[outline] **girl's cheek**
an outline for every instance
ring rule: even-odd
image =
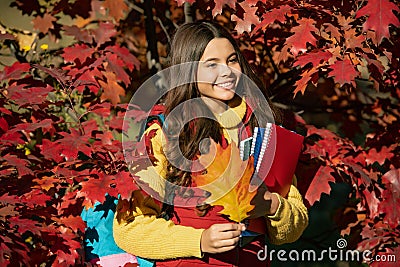
[[[216,81],[218,77],[218,73],[212,70],[203,70],[199,72],[198,77],[198,82],[207,82],[211,84],[215,82]]]

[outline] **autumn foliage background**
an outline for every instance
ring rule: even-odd
[[[166,65],[167,46],[174,29],[185,21],[203,19],[216,20],[230,29],[240,44],[243,52],[270,90],[273,102],[284,110],[285,126],[306,136],[303,153],[297,170],[298,186],[310,208],[310,225],[299,241],[286,247],[321,250],[334,245],[339,236],[347,239],[348,249],[371,250],[375,254],[395,254],[400,261],[400,146],[399,80],[400,38],[399,2],[386,0],[351,1],[321,0],[297,1],[243,1],[229,0],[173,1],[75,0],[31,1],[16,0],[10,5],[32,19],[34,31],[28,32],[0,25],[0,53],[10,64],[0,66],[0,266],[62,266],[83,265],[82,239],[85,226],[79,216],[83,206],[89,207],[96,201],[104,201],[106,192],[113,196],[127,197],[135,187],[123,157],[121,139],[124,114],[132,108],[127,104],[130,97],[144,80]],[[392,262],[371,262],[371,266],[398,266]]]

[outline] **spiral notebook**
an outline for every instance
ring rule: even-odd
[[[281,196],[286,197],[290,188],[302,147],[304,137],[294,132],[272,123],[268,123],[265,128],[256,127],[253,132],[253,136],[241,141],[239,145],[241,159],[245,160],[254,155],[254,174],[251,182],[257,185],[264,183],[270,192],[278,192]],[[241,246],[243,246],[250,242],[255,237],[260,234],[249,229],[242,233]]]
[[[285,197],[287,194],[291,185],[301,150],[304,137],[294,132],[277,125],[270,123],[268,123],[265,128],[255,127],[253,134],[253,136],[240,142],[240,155],[243,161],[244,160],[248,159],[250,155],[254,156],[254,169],[253,180],[259,181],[261,179],[267,186],[271,192],[276,192]]]

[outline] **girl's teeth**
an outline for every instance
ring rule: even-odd
[[[227,82],[229,83],[217,84],[219,87],[229,87],[234,83],[230,82]]]

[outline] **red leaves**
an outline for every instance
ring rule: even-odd
[[[234,0],[214,0],[215,4],[215,6],[212,11],[212,15],[215,16],[219,14],[222,14],[222,10],[225,4],[232,8],[235,8],[235,3],[238,1]]]
[[[18,78],[24,73],[29,71],[30,69],[30,64],[26,63],[15,62],[12,66],[6,66],[2,72],[0,72],[0,81],[16,78]]]
[[[115,26],[111,23],[107,22],[103,22],[101,23],[100,23],[98,28],[93,30],[94,41],[97,43],[97,47],[98,47],[106,42],[111,40],[110,38],[116,35],[117,31],[115,30]]]
[[[73,46],[64,48],[63,53],[63,57],[66,63],[72,63],[76,61],[74,60],[79,60],[79,63],[83,64],[87,58],[91,58],[93,53],[95,52],[95,48],[89,47],[85,44],[76,44]]]
[[[387,224],[394,229],[400,224],[400,212],[399,214],[400,208],[400,169],[393,169],[386,173],[382,177],[382,182],[386,188],[382,193],[383,200],[379,204],[379,208],[385,215],[383,222]]]
[[[331,174],[334,170],[330,167],[326,166],[321,166],[318,170],[309,186],[307,191],[305,195],[305,199],[312,205],[321,198],[322,193],[330,194],[331,188],[329,182],[335,182],[335,180]]]
[[[125,96],[125,90],[119,85],[117,81],[117,76],[113,73],[109,72],[105,72],[104,75],[106,79],[106,81],[99,80],[99,84],[100,84],[103,90],[103,93],[101,97],[103,101],[107,99],[110,100],[113,105],[120,103],[120,96]]]
[[[112,175],[107,175],[103,173],[94,172],[94,174],[86,181],[82,182],[82,187],[79,193],[79,197],[85,197],[84,206],[87,208],[92,206],[96,201],[103,202],[106,200],[105,196],[107,192],[110,195],[115,197],[117,196],[117,192],[114,186],[112,188],[111,185],[115,185],[114,176]],[[97,176],[97,178],[94,177]]]
[[[275,22],[284,23],[286,20],[286,14],[290,12],[293,8],[288,5],[283,5],[276,8],[274,8],[263,15],[262,20],[262,22],[257,25],[253,32],[257,32],[260,29],[265,30],[266,27]]]
[[[368,16],[363,26],[363,30],[365,31],[371,30],[375,32],[375,36],[373,38],[374,43],[378,44],[381,43],[383,38],[389,38],[389,24],[397,27],[400,26],[400,21],[393,12],[394,11],[400,12],[400,8],[388,0],[369,0],[366,5],[359,10],[356,14],[356,18],[364,16]]]
[[[253,25],[257,25],[259,22],[259,18],[256,14],[256,12],[258,8],[249,4],[245,2],[243,2],[239,4],[244,10],[244,15],[243,19],[237,17],[234,13],[231,17],[232,21],[236,21],[237,23],[235,29],[238,33],[239,34],[243,34],[241,33],[246,32],[250,33],[251,31],[251,26]]]
[[[38,104],[43,103],[47,96],[53,89],[52,87],[48,85],[49,86],[43,87],[31,87],[25,88],[22,86],[11,86],[7,88],[9,92],[9,93],[8,97],[14,101],[17,104],[21,106],[28,104]]]
[[[57,19],[50,14],[48,13],[47,13],[42,16],[36,16],[36,18],[32,20],[35,29],[37,29],[44,34],[46,34],[49,30],[50,29],[54,29],[54,26],[53,21],[54,23]]]
[[[315,26],[316,22],[312,19],[303,18],[298,21],[299,25],[292,28],[293,35],[286,39],[285,46],[289,48],[289,49],[295,57],[301,52],[307,52],[307,44],[315,46],[316,44],[316,39],[313,34],[318,33],[318,29]]]
[[[131,197],[131,193],[134,191],[139,189],[130,173],[128,172],[120,172],[116,175],[115,179],[116,183],[116,187],[118,188],[118,192],[120,195],[122,199],[128,199]]]
[[[354,66],[350,60],[346,59],[344,60],[339,60],[337,61],[332,65],[330,67],[332,70],[329,72],[328,77],[335,77],[335,81],[342,85],[346,84],[346,83],[355,85],[354,79],[359,75],[359,73],[354,67]]]
[[[318,79],[318,71],[315,67],[311,69],[304,72],[301,77],[295,84],[296,88],[293,93],[296,95],[298,92],[304,93],[310,81],[314,81],[313,82],[315,85]]]
[[[29,174],[33,174],[32,170],[27,167],[29,163],[29,161],[22,159],[21,159],[14,155],[7,154],[1,159],[5,160],[7,165],[11,167],[16,167],[14,168],[18,171],[19,177]]]
[[[368,152],[368,156],[366,160],[366,161],[368,164],[372,164],[375,162],[376,162],[381,165],[383,165],[386,159],[390,161],[391,159],[394,155],[391,151],[392,151],[392,149],[385,146],[383,146],[379,152],[374,148],[370,149]]]
[[[332,57],[332,53],[328,51],[317,50],[309,53],[303,54],[297,58],[297,62],[296,60],[293,65],[295,66],[299,66],[303,67],[310,63],[315,67],[317,67],[324,62],[326,62]]]
[[[124,0],[105,0],[103,4],[103,7],[108,9],[109,11],[109,15],[115,19],[115,21],[118,21],[124,17],[124,12],[126,12],[128,11],[128,7],[125,3]]]

